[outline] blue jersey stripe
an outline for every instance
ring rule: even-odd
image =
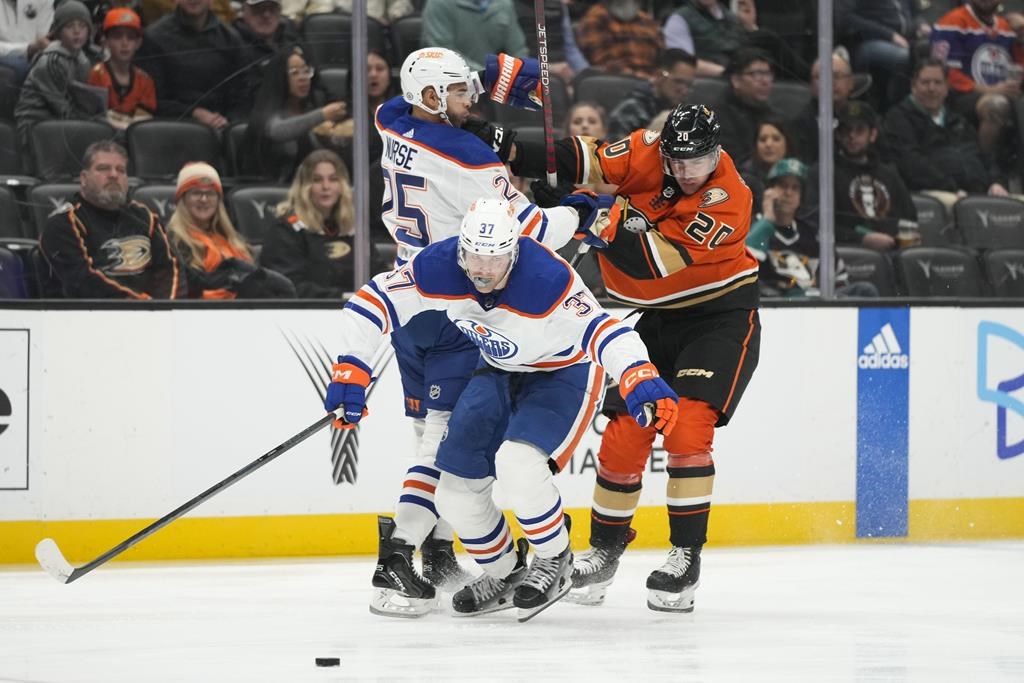
[[[610,341],[621,335],[629,333],[631,329],[623,325],[617,327],[614,331],[608,334],[600,344],[597,351],[597,358],[593,359],[593,360],[602,365],[601,357],[604,349]]]
[[[398,315],[388,297],[383,294],[380,290],[375,282],[371,280],[368,284],[371,289],[378,295],[385,305],[391,318],[392,326],[395,330],[400,327]]]
[[[383,332],[384,330],[384,323],[376,316],[360,306],[356,306],[351,302],[344,307],[368,319]]]

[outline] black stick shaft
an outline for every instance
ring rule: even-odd
[[[110,550],[88,563],[74,570],[67,583],[79,578],[110,560],[185,514],[207,500],[270,462],[319,431],[338,418],[332,412],[247,465],[162,517]]]
[[[538,59],[543,115],[543,122],[546,158],[546,176],[549,185],[553,187],[557,184],[556,160],[554,144],[554,135],[553,116],[550,92],[549,56],[545,21],[544,0],[534,0],[534,7],[536,31],[538,47]]]

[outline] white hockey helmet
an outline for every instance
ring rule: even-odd
[[[480,198],[471,205],[461,224],[458,251],[458,263],[479,290],[488,291],[502,285],[515,263],[518,253],[518,241],[520,234],[520,225],[513,206],[507,200],[495,198]]]
[[[400,73],[400,81],[404,100],[434,115],[444,115],[447,109],[447,101],[448,87],[454,84],[466,83],[471,101],[475,104],[478,98],[485,91],[476,72],[471,70],[461,55],[449,49],[440,47],[426,47],[413,52],[403,62]],[[423,90],[428,87],[433,87],[441,101],[438,110],[432,110],[424,104],[422,96]]]

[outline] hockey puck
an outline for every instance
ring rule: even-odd
[[[340,658],[332,657],[316,657],[315,662],[316,666],[321,667],[333,667],[340,666]]]

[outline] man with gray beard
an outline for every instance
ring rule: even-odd
[[[65,296],[71,298],[173,299],[183,297],[185,284],[163,228],[154,214],[141,203],[128,201],[127,152],[119,145],[110,141],[101,141],[88,146],[84,156],[84,167],[80,174],[80,190],[69,203],[50,216],[40,238],[40,248]]]

